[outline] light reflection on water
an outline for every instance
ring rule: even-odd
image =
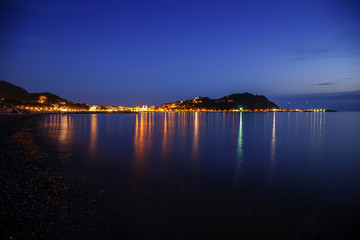
[[[76,152],[78,146],[89,158],[98,159],[113,160],[104,158],[103,153],[106,149],[108,155],[123,153],[126,149],[127,156],[131,155],[135,165],[143,165],[146,161],[156,162],[158,158],[173,161],[181,156],[192,167],[199,166],[207,161],[217,165],[214,161],[226,157],[224,165],[234,162],[235,181],[239,181],[241,172],[245,170],[244,166],[251,165],[251,159],[255,157],[254,161],[258,161],[269,170],[268,178],[273,179],[276,175],[276,167],[279,161],[278,157],[281,152],[280,158],[289,157],[288,151],[296,151],[301,155],[306,155],[309,159],[323,155],[331,149],[325,149],[326,137],[326,112],[307,113],[207,113],[193,112],[195,113],[143,113],[125,116],[119,115],[48,115],[41,124],[42,130],[50,137],[58,142],[59,147],[68,152]],[[130,153],[129,148],[133,148],[133,154]],[[121,119],[121,125],[116,121]],[[337,128],[336,125],[329,128]]]
[[[225,163],[234,162],[235,181],[240,181],[241,173],[244,169],[244,161],[248,163],[256,156],[256,161],[262,160],[261,164],[269,168],[268,180],[274,179],[279,152],[296,151],[303,155],[307,155],[311,159],[325,153],[324,147],[326,123],[325,124],[326,112],[306,113],[205,113],[196,112],[192,113],[142,113],[129,116],[119,125],[116,120],[125,117],[121,115],[48,115],[42,123],[42,130],[49,136],[58,141],[59,147],[68,152],[76,152],[75,144],[92,159],[104,159],[103,152],[107,149],[107,155],[118,154],[124,151],[122,146],[127,146],[127,156],[132,144],[134,165],[142,165],[148,161],[155,162],[158,158],[171,160],[178,159],[180,154],[192,167],[198,167],[211,159],[226,157]],[[281,149],[277,149],[279,145],[283,145]],[[280,126],[280,133],[276,132]]]
[[[97,150],[98,151],[97,147],[98,135],[98,129],[97,114],[93,114],[91,115],[90,126],[90,130],[89,147],[89,151],[91,154],[91,155],[93,159],[96,155]]]
[[[199,146],[199,114],[200,113],[196,112],[194,114],[194,123],[193,130],[194,128],[193,135],[193,158],[198,164],[198,161],[196,161],[198,156]]]
[[[241,176],[241,172],[242,166],[241,166],[243,158],[243,140],[242,127],[243,129],[242,122],[242,112],[240,112],[240,117],[238,131],[238,135],[237,152],[237,158],[235,170],[235,181],[238,182],[240,181]]]
[[[276,114],[274,111],[273,116],[272,125],[271,142],[270,161],[270,172],[269,176],[270,184],[274,183],[273,182],[276,168]]]
[[[167,119],[167,115],[166,112],[164,118],[163,131],[162,148],[161,153],[162,151],[162,158],[166,158],[167,157],[168,141],[168,130]]]
[[[360,182],[360,136],[360,113],[327,113],[323,112],[305,113],[194,113],[147,113],[115,115],[48,115],[39,120],[38,127],[60,152],[76,157],[80,167],[85,166],[92,169],[92,173],[98,173],[101,168],[104,179],[110,178],[109,184],[125,186],[120,193],[132,196],[134,207],[141,217],[145,214],[152,215],[160,213],[169,219],[174,214],[182,221],[196,225],[208,210],[217,205],[221,210],[213,216],[227,223],[229,228],[247,219],[255,221],[257,216],[270,222],[294,220],[286,214],[297,216],[304,216],[304,221],[325,206],[330,209],[340,209],[344,206],[358,206]],[[158,225],[166,225],[171,231],[173,222],[166,223],[160,219],[142,220],[156,229]],[[169,210],[183,207],[187,206],[183,214]],[[236,213],[244,218],[235,218],[229,217]],[[186,219],[186,213],[192,215],[194,220]]]

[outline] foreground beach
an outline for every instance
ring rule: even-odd
[[[115,209],[111,209],[111,214],[105,210],[105,204],[111,197],[103,187],[84,177],[71,175],[67,170],[66,160],[58,153],[49,149],[44,141],[35,137],[32,127],[37,118],[42,117],[38,115],[0,115],[0,157],[1,161],[0,190],[0,225],[2,229],[0,233],[0,239],[97,239],[101,238],[112,239],[124,238],[123,228],[121,224],[116,228],[111,228],[109,223],[120,216]]]

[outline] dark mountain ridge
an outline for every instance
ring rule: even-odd
[[[2,99],[3,97],[5,102],[14,103],[14,104],[19,103],[33,103],[38,101],[40,96],[44,96],[46,97],[46,101],[44,101],[48,104],[57,104],[61,102],[68,102],[67,100],[60,97],[54,94],[48,92],[36,93],[30,93],[24,89],[18,86],[17,86],[5,81],[0,81],[0,96]]]
[[[245,110],[276,109],[280,108],[274,103],[270,101],[263,95],[255,95],[246,92],[241,94],[239,93],[233,94],[216,99],[211,99],[207,97],[195,97],[194,99],[183,101],[178,101],[161,105],[162,107],[175,110],[207,109],[208,110],[224,110],[241,109]],[[35,93],[31,93],[20,87],[5,81],[0,81],[0,97],[3,102],[16,105],[27,104],[55,104],[80,105],[76,103],[70,103],[69,101],[49,92]],[[86,104],[82,104],[83,106],[77,106],[83,108]]]
[[[261,95],[255,95],[246,92],[241,94],[239,93],[233,94],[217,99],[211,99],[207,97],[197,97],[191,100],[181,101],[171,102],[173,103],[162,104],[162,107],[174,109],[178,110],[199,109],[225,110],[238,109],[248,110],[265,109],[279,109],[279,107],[274,103],[268,100],[265,96]]]

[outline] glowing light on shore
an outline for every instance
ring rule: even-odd
[[[156,107],[154,106],[148,107],[148,105],[142,105],[142,107],[137,106],[135,107],[125,107],[119,106],[115,107],[111,106],[86,105],[86,107],[81,107],[81,108],[73,106],[60,106],[57,104],[53,104],[50,106],[16,106],[21,109],[25,109],[32,112],[59,112],[63,113],[70,112],[84,112],[107,113],[120,113],[125,111],[128,112],[326,112],[326,109],[278,109],[274,108],[270,109],[255,109],[251,110],[241,107],[234,109],[225,110],[215,109],[207,109],[203,108],[201,109],[197,108],[192,109],[188,109],[161,107]]]

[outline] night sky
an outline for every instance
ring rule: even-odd
[[[255,0],[243,1],[183,1],[63,1],[22,1],[11,0],[0,3],[0,79],[20,86],[31,92],[51,92],[73,101],[97,104],[134,106],[143,104],[154,105],[177,100],[184,100],[198,96],[217,98],[234,93],[247,92],[264,95],[282,107],[304,107],[307,100],[309,107],[336,108],[340,110],[360,110],[360,2],[347,0],[327,1],[308,0],[259,1]]]

